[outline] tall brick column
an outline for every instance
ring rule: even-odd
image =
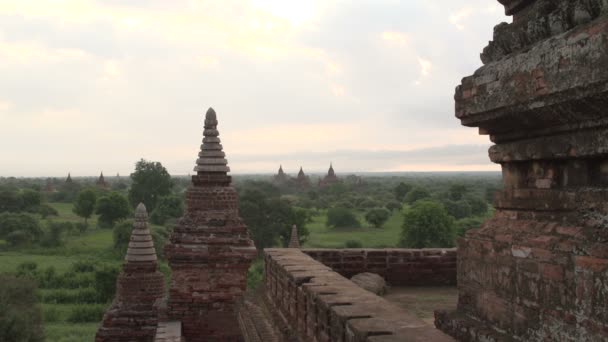
[[[210,108],[206,113],[203,142],[195,170],[197,174],[192,177],[192,185],[188,190],[186,196],[186,213],[178,222],[165,249],[172,272],[172,276],[168,306],[169,318],[182,321],[183,336],[190,342],[203,341],[242,341],[235,306],[246,290],[246,278],[248,269],[256,251],[247,229],[238,212],[237,193],[232,186],[226,159],[218,136],[216,112]]]
[[[479,229],[468,232],[458,245],[458,277],[459,299],[457,313],[436,313],[436,323],[439,328],[464,341],[504,341],[513,337],[523,341],[607,341],[608,335],[608,0],[498,0],[505,6],[507,14],[514,16],[512,24],[503,23],[495,27],[493,40],[481,55],[484,65],[471,76],[463,79],[456,91],[456,115],[465,126],[478,127],[481,134],[487,134],[495,145],[489,149],[490,160],[502,166],[504,188],[495,199],[496,215]]]
[[[165,294],[164,279],[163,274],[159,272],[156,253],[153,245],[153,241],[147,223],[147,212],[145,206],[140,203],[136,209],[135,220],[123,268],[117,279],[117,290],[115,298],[109,310],[105,313],[102,324],[97,333],[95,342],[105,342],[136,341],[141,342],[154,340],[156,328],[158,323],[159,308]]]

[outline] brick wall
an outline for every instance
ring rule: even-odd
[[[336,342],[379,342],[419,340],[424,341],[453,341],[453,339],[423,322],[412,314],[361,288],[342,276],[298,249],[265,249],[265,284],[268,300],[284,319],[294,333],[301,341]]]
[[[449,249],[303,249],[302,251],[345,277],[349,278],[358,273],[367,272],[376,273],[384,277],[390,285],[403,286],[423,286],[456,285],[457,263],[457,251],[454,247]]]

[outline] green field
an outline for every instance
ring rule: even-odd
[[[358,219],[362,224],[362,227],[349,229],[343,228],[334,228],[326,227],[326,217],[325,212],[320,213],[312,218],[312,222],[307,225],[310,234],[307,241],[305,242],[304,247],[319,248],[343,248],[346,241],[353,240],[359,241],[363,247],[370,248],[380,248],[395,247],[400,239],[403,221],[403,216],[401,212],[396,210],[385,224],[380,228],[375,228],[368,225],[363,218],[363,213],[357,213]]]
[[[120,258],[112,251],[112,229],[96,229],[97,219],[94,215],[89,221],[89,228],[84,234],[73,236],[67,236],[65,246],[54,248],[33,248],[16,251],[0,251],[0,273],[14,273],[20,264],[33,261],[37,266],[37,270],[43,271],[51,267],[58,273],[66,273],[76,261],[93,260],[116,264],[120,263]],[[45,319],[45,332],[47,341],[71,342],[92,341],[95,334],[99,322],[76,323],[68,322],[69,316],[75,307],[87,307],[92,308],[101,306],[101,310],[105,309],[105,304],[59,304],[42,302],[42,308]],[[82,218],[75,215],[72,211],[72,204],[60,203],[48,203],[59,212],[59,216],[51,219],[57,221],[66,221],[75,223],[82,222]],[[78,289],[40,289],[39,294],[43,294],[58,290],[69,293],[78,291]]]

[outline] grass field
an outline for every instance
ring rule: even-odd
[[[338,229],[326,227],[326,213],[322,212],[313,217],[313,222],[308,224],[307,227],[310,232],[308,239],[303,247],[322,248],[343,248],[346,241],[353,240],[361,242],[362,246],[368,248],[378,248],[395,247],[399,241],[403,220],[403,216],[401,212],[396,210],[385,224],[380,228],[376,228],[368,226],[363,218],[363,213],[357,213],[358,219],[362,224],[362,228],[353,228],[349,229],[343,228]]]
[[[15,251],[0,251],[0,273],[14,273],[20,264],[27,262],[33,262],[37,264],[37,270],[42,271],[50,267],[54,267],[57,273],[66,273],[75,262],[88,259],[117,264],[121,262],[119,258],[112,249],[112,229],[96,229],[97,217],[93,216],[89,221],[89,228],[84,234],[73,236],[67,236],[65,246],[54,248],[32,248]],[[45,318],[45,332],[47,341],[60,342],[73,342],[92,341],[98,326],[98,322],[79,323],[68,322],[69,315],[75,307],[101,307],[101,311],[105,308],[105,304],[67,304],[41,303]],[[59,216],[50,218],[56,221],[64,221],[76,223],[84,221],[72,212],[72,204],[60,203],[50,203],[50,205],[58,211]],[[40,295],[54,290],[46,289],[39,289]],[[63,289],[67,292],[78,291],[73,289]]]

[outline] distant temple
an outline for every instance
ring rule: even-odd
[[[47,178],[46,180],[45,189],[44,187],[44,192],[51,193],[56,191],[53,180],[52,178]]]
[[[340,182],[339,178],[337,177],[333,168],[333,166],[330,162],[330,166],[327,174],[324,178],[319,180],[318,186],[321,188],[328,187],[339,182]]]
[[[73,181],[71,177],[71,173],[68,173],[68,175],[65,181],[66,184],[70,184],[74,182]]]
[[[282,166],[281,164],[277,174],[274,176],[273,181],[278,184],[284,184],[288,182],[289,180],[289,178],[286,173],[284,173]]]
[[[303,170],[301,166],[299,172],[295,181],[296,182],[296,186],[301,189],[309,188],[311,187],[311,183],[309,177],[305,175],[304,171]]]
[[[106,182],[102,171],[97,181],[96,182],[96,186],[100,189],[104,190],[108,190],[110,187],[108,183]]]

